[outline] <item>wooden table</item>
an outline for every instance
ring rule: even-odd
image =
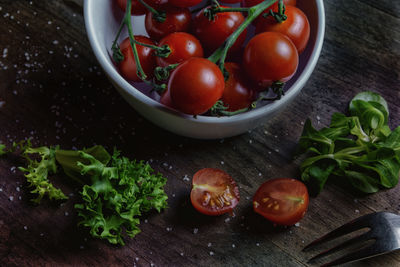
[[[115,91],[99,67],[89,45],[84,28],[82,0],[27,1],[21,0],[1,0],[0,8],[0,140],[7,145],[25,138],[32,138],[35,146],[60,144],[65,149],[102,144],[110,148],[117,146],[126,156],[150,161],[153,168],[168,177],[166,191],[169,197],[169,208],[160,214],[150,214],[143,218],[141,225],[142,232],[123,247],[117,247],[88,237],[86,230],[76,227],[77,217],[72,205],[78,195],[78,189],[55,182],[72,197],[65,205],[58,206],[45,201],[39,207],[31,204],[23,175],[15,168],[23,163],[17,156],[0,158],[0,266],[123,265],[132,266],[307,266],[307,260],[318,251],[300,252],[304,245],[332,229],[361,215],[376,211],[390,211],[400,213],[399,197],[400,187],[363,197],[353,195],[333,185],[328,185],[318,197],[311,199],[308,213],[298,226],[286,228],[276,228],[252,211],[251,198],[262,181],[275,177],[299,177],[299,162],[292,161],[292,155],[306,119],[310,117],[317,128],[329,125],[332,112],[345,112],[349,100],[358,92],[368,90],[378,92],[388,101],[390,109],[390,125],[394,127],[400,124],[400,29],[400,2],[389,0],[376,1],[370,0],[325,0],[327,24],[325,42],[319,62],[311,78],[295,101],[287,109],[265,125],[240,136],[223,140],[201,141],[180,137],[160,129],[142,118]],[[216,167],[227,171],[240,185],[241,200],[234,216],[206,217],[196,212],[189,202],[190,182],[185,177],[190,177],[202,167]],[[400,266],[400,252],[353,264],[352,266]]]

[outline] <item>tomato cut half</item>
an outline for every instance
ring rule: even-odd
[[[253,199],[253,205],[254,211],[274,223],[281,225],[293,225],[299,221],[305,214],[307,210],[309,202],[309,195],[306,186],[301,182],[297,180],[288,178],[274,178],[276,179],[271,179],[262,184],[258,189]]]
[[[238,203],[240,198],[239,190],[235,182],[230,175],[223,171],[218,169],[208,168],[204,168],[195,173],[192,181],[191,202],[195,209],[204,214],[216,216],[232,211]]]

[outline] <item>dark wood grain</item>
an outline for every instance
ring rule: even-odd
[[[34,145],[49,145],[58,144],[65,149],[101,144],[110,149],[115,146],[122,149],[124,155],[149,161],[153,168],[162,173],[169,179],[166,188],[169,199],[169,208],[160,214],[153,213],[143,217],[141,225],[142,232],[123,247],[115,247],[89,237],[85,230],[76,226],[77,217],[72,204],[78,200],[78,189],[59,181],[57,176],[54,182],[72,197],[63,206],[45,202],[39,206],[31,205],[23,175],[14,168],[24,163],[16,156],[0,157],[0,266],[63,266],[67,265],[132,266],[267,266],[307,266],[307,261],[317,251],[301,252],[305,244],[334,228],[360,215],[376,211],[400,212],[400,187],[367,196],[359,196],[331,184],[316,198],[312,198],[308,213],[297,227],[275,228],[251,210],[251,198],[260,184],[271,177],[295,177],[299,175],[298,163],[291,158],[306,118],[310,118],[317,127],[328,126],[332,112],[345,112],[349,100],[358,92],[368,90],[378,92],[388,100],[390,111],[390,125],[394,127],[400,124],[400,1],[380,0],[325,0],[327,22],[325,43],[315,71],[303,90],[293,104],[269,122],[246,134],[225,140],[201,141],[180,137],[160,129],[142,118],[117,94],[102,72],[92,53],[85,33],[81,0],[28,1],[22,0],[1,0],[0,5],[0,131],[0,141],[8,145],[17,140],[32,138]],[[202,167],[216,167],[227,171],[240,185],[241,201],[233,216],[206,217],[197,213],[189,203],[190,183],[184,177],[190,177]],[[352,264],[350,266],[400,266],[400,252]]]

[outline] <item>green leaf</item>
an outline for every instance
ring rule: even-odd
[[[302,134],[300,138],[299,144],[297,148],[297,154],[301,154],[307,152],[311,147],[315,147],[313,148],[318,151],[322,154],[326,153],[330,153],[334,148],[334,144],[333,140],[325,136],[315,129],[313,127],[310,120],[308,119],[307,119],[304,125],[303,133]]]
[[[6,146],[5,145],[0,143],[0,156],[3,155],[5,155],[7,153],[5,149],[6,149]]]
[[[378,191],[379,189],[379,185],[380,185],[378,180],[372,177],[367,175],[367,174],[355,171],[345,171],[345,175],[349,180],[353,187],[365,193],[374,193]]]
[[[334,170],[338,163],[334,160],[325,159],[318,161],[318,164],[312,164],[307,166],[306,168],[302,169],[302,173],[301,177],[302,181],[306,183],[311,195],[315,195],[319,194],[322,190],[328,178]]]
[[[25,172],[24,176],[26,177],[29,184],[29,186],[33,188],[31,193],[38,194],[36,198],[31,200],[36,203],[40,203],[43,197],[46,195],[52,200],[63,200],[67,198],[61,190],[54,187],[52,183],[48,180],[48,175],[56,173],[57,168],[55,158],[55,152],[58,148],[53,148],[43,147],[35,148],[27,147],[23,154],[28,163],[28,167],[18,167],[21,171]],[[40,158],[39,162],[30,158],[38,154]]]
[[[390,133],[390,134],[384,141],[380,142],[380,145],[391,148],[395,151],[398,156],[400,156],[400,126],[398,126],[394,131]]]
[[[88,154],[92,156],[102,164],[106,164],[110,161],[111,157],[109,153],[105,150],[103,146],[98,145],[87,149],[84,149],[81,151],[69,150],[56,150],[55,154],[57,162],[61,165],[65,173],[70,177],[77,181],[82,185],[87,183],[81,179],[85,178],[81,176],[82,167],[78,166],[78,162],[81,162],[87,164],[89,163],[89,159],[82,158],[82,151]]]
[[[83,202],[75,205],[81,220],[79,224],[90,228],[90,234],[95,237],[108,240],[111,244],[124,244],[123,235],[124,231],[131,238],[141,231],[138,227],[140,215],[153,209],[160,211],[167,206],[167,197],[163,189],[166,182],[166,178],[154,172],[150,166],[141,161],[132,161],[125,157],[121,157],[118,151],[114,151],[110,164],[107,165],[101,162],[94,156],[80,150],[78,156],[85,162],[77,162],[81,175],[90,175],[92,182],[90,185],[85,185],[81,193]]]
[[[368,91],[366,91],[358,94],[353,98],[349,105],[349,110],[351,114],[354,114],[356,108],[353,101],[360,100],[367,102],[374,102],[378,103],[383,106],[384,110],[386,110],[386,113],[389,114],[389,111],[388,106],[386,101],[383,97],[376,93]]]

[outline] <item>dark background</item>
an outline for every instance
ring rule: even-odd
[[[193,266],[198,265],[263,266],[303,266],[317,251],[301,252],[304,245],[332,229],[362,214],[383,210],[399,212],[399,187],[367,196],[356,196],[330,183],[319,196],[311,199],[308,213],[298,226],[287,228],[276,228],[251,210],[251,198],[261,182],[274,177],[299,177],[299,162],[293,161],[292,155],[306,119],[310,117],[317,129],[328,125],[333,112],[346,112],[348,103],[356,93],[367,90],[378,92],[389,102],[391,128],[400,124],[399,108],[400,34],[400,1],[382,0],[326,0],[326,36],[321,56],[313,74],[300,94],[290,106],[269,122],[248,133],[233,138],[210,141],[200,141],[177,136],[152,125],[133,110],[114,90],[97,63],[89,45],[84,28],[82,1],[76,0],[33,1],[17,0],[0,0],[0,141],[7,145],[25,138],[32,138],[34,146],[57,144],[66,149],[87,147],[99,143],[110,149],[117,146],[125,156],[148,161],[154,169],[169,178],[166,188],[169,199],[169,208],[160,214],[149,214],[142,218],[141,233],[122,247],[110,246],[106,242],[90,239],[85,230],[76,226],[77,219],[73,206],[78,194],[77,189],[59,181],[64,177],[55,177],[55,184],[71,196],[71,200],[60,206],[46,201],[39,207],[31,204],[23,175],[15,168],[24,164],[16,155],[0,158],[0,265],[11,266],[34,265],[90,265]],[[240,185],[241,200],[234,216],[206,217],[195,212],[189,201],[190,178],[199,168],[216,167],[227,171]],[[354,264],[354,266],[400,265],[400,253],[392,254]]]

